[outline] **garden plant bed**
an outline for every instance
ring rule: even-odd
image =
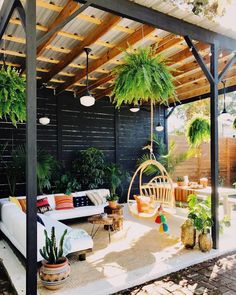
[[[157,295],[162,294],[189,295],[194,294],[229,295],[236,294],[236,252],[232,252],[232,253],[210,260],[204,262],[160,278],[160,279],[151,281],[144,284],[113,294],[120,295],[126,295],[130,294],[135,295],[153,294]]]

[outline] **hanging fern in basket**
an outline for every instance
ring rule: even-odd
[[[236,117],[233,122],[233,128],[236,129]]]
[[[133,104],[137,105],[140,101],[145,102],[152,101],[152,103],[160,103],[168,105],[169,98],[175,99],[175,88],[173,82],[174,79],[170,71],[170,69],[164,57],[159,54],[156,54],[156,49],[149,47],[135,49],[130,48],[125,53],[124,60],[124,64],[117,66],[113,71],[115,78],[113,93],[114,97],[114,102],[119,109],[122,103],[127,104]]]
[[[5,119],[9,118],[15,127],[19,122],[24,122],[26,119],[26,115],[25,92],[25,78],[19,75],[19,72],[14,68],[9,67],[5,68],[3,66],[0,70],[0,119]]]
[[[210,139],[210,123],[208,119],[204,117],[194,117],[189,123],[187,127],[187,139],[189,143],[192,147],[197,147],[204,141],[209,141]]]

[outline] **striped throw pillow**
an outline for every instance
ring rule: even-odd
[[[64,195],[62,196],[56,196],[55,194],[54,198],[55,200],[56,210],[72,209],[74,208],[73,203],[73,196]]]

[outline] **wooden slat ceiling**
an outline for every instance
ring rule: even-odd
[[[89,58],[89,81],[90,89],[98,99],[112,92],[113,77],[111,73],[112,68],[123,62],[121,48],[125,50],[129,45],[138,46],[150,45],[156,48],[156,54],[161,53],[168,57],[170,63],[174,70],[176,91],[179,99],[184,100],[198,95],[202,95],[209,92],[209,84],[183,38],[155,28],[100,11],[94,8],[88,8],[56,34],[52,36],[37,48],[37,77],[41,83],[46,83],[47,87],[56,89],[58,93],[65,90],[76,91],[78,96],[85,94],[86,59],[82,48],[87,47],[92,48],[92,53]],[[37,38],[41,37],[78,8],[80,4],[71,0],[59,0],[52,2],[44,0],[37,0]],[[22,26],[16,14],[11,19],[1,44],[0,52],[5,54],[7,64],[24,69],[25,57],[25,38]],[[210,60],[210,50],[209,45],[194,41],[208,67]],[[219,71],[221,71],[233,53],[222,49],[219,54]],[[233,66],[226,76],[226,86],[236,85],[236,66]],[[223,87],[221,82],[219,89]]]

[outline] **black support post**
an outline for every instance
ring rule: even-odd
[[[164,142],[166,146],[166,147],[168,151],[168,142],[169,144],[168,139],[168,116],[169,118],[168,113],[168,108],[166,107],[164,107]]]
[[[37,177],[36,173],[37,159],[37,127],[36,122],[37,106],[36,83],[36,0],[27,0],[26,3],[26,74],[27,78],[26,87],[27,114],[26,131],[26,143],[27,155],[26,172],[27,170],[26,179],[27,209],[27,237],[26,246],[27,244],[26,255],[27,260],[26,269],[26,295],[37,295],[37,212],[36,208],[37,188]]]
[[[211,129],[211,184],[212,188],[211,203],[211,207],[213,223],[212,229],[213,247],[214,249],[218,249],[219,245],[219,224],[218,207],[219,203],[218,188],[218,45],[211,45],[211,73],[214,80],[210,84],[211,93],[210,102],[210,107]]]

